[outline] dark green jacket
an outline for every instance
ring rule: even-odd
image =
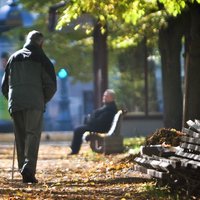
[[[10,57],[6,67],[4,75],[2,79],[2,83],[1,87],[3,95],[8,99],[8,109],[10,113],[21,110],[28,109],[45,110],[45,104],[52,98],[56,91],[57,87],[56,81],[56,77],[53,64],[51,62],[40,47],[32,44],[28,44],[16,52]]]

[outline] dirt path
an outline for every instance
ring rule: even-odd
[[[40,147],[38,163],[38,171],[37,176],[39,183],[35,185],[23,184],[21,181],[21,177],[17,170],[17,163],[15,160],[15,166],[14,181],[11,180],[11,169],[12,163],[13,145],[11,144],[1,144],[0,147],[0,199],[51,199],[90,200],[94,199],[97,200],[110,200],[119,199],[123,200],[132,199],[137,200],[148,199],[148,195],[142,189],[146,183],[151,184],[151,180],[146,175],[133,171],[133,162],[130,162],[130,157],[128,154],[104,155],[94,153],[89,149],[88,144],[83,145],[80,154],[77,156],[67,156],[69,149],[66,145],[42,143]]]

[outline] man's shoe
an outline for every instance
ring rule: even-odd
[[[23,167],[21,171],[22,176],[23,180],[23,183],[38,183],[38,181],[35,177],[35,176],[31,170],[27,168]]]
[[[33,176],[23,176],[23,183],[38,183],[38,180]]]
[[[71,152],[67,155],[76,155],[79,154],[75,152]]]

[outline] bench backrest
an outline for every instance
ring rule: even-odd
[[[120,134],[121,122],[123,118],[123,111],[121,110],[119,110],[115,115],[113,119],[112,124],[109,131],[106,133],[96,133],[92,139],[91,138],[90,146],[93,151],[99,153],[118,153],[123,151],[123,139],[121,135]],[[115,137],[112,137],[113,136]]]
[[[105,136],[107,137],[113,135],[119,135],[120,133],[121,124],[123,113],[122,109],[121,111],[120,109],[115,115],[113,119],[113,121],[110,129],[106,135]]]

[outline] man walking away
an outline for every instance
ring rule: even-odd
[[[44,38],[43,34],[38,31],[32,30],[34,31],[29,32],[24,47],[11,55],[7,63],[2,81],[1,89],[3,94],[8,100],[8,110],[13,120],[17,154],[18,164],[24,183],[37,183],[38,181],[35,177],[39,146],[42,128],[43,113],[45,110],[45,104],[52,98],[56,91],[57,86],[56,81],[56,77],[53,65],[42,49]]]

